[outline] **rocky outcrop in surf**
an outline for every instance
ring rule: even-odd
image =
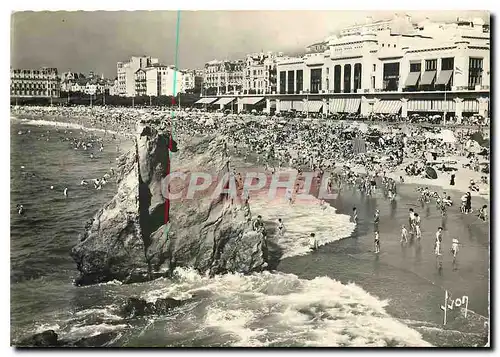
[[[132,318],[140,316],[153,315],[157,315],[164,314],[171,310],[180,306],[190,301],[191,300],[178,300],[171,298],[159,298],[153,302],[149,302],[144,299],[134,297],[130,297],[127,301],[125,305],[121,308],[121,314],[126,318]]]
[[[125,283],[143,281],[169,275],[176,266],[192,267],[202,273],[217,274],[229,272],[248,273],[267,269],[266,254],[262,235],[252,231],[244,208],[225,199],[221,196],[214,200],[201,193],[193,199],[179,199],[170,203],[170,225],[165,224],[166,204],[164,194],[166,183],[168,135],[159,123],[141,122],[137,126],[135,149],[120,158],[117,170],[118,184],[117,194],[93,218],[87,225],[78,243],[72,250],[71,254],[81,275],[74,281],[78,286],[104,282],[116,279]],[[228,171],[228,161],[224,154],[224,143],[214,138],[206,137],[192,139],[179,143],[180,150],[172,156],[172,169],[189,174],[193,172],[205,172],[222,175]],[[188,182],[171,182],[171,191],[176,192],[187,187]]]

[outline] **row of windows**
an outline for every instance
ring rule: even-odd
[[[351,90],[356,91],[361,88],[362,68],[362,64],[358,63],[354,65],[354,73],[352,73],[353,67],[349,64],[344,65],[344,76],[342,80],[342,66],[337,64],[334,68],[334,82],[333,89],[335,93],[340,93],[342,90],[342,81],[343,83],[343,93],[351,93]],[[280,93],[300,93],[303,88],[303,70],[299,70],[295,71],[280,71]],[[322,89],[322,69],[311,69],[310,76],[310,93],[319,93]],[[327,67],[326,90],[330,90],[329,69]],[[351,89],[351,79],[353,77],[353,86]]]
[[[31,96],[45,96],[49,95],[54,96],[59,96],[59,92],[57,91],[50,91],[47,95],[47,91],[39,90],[11,90],[11,95],[17,95],[24,96],[22,95]]]
[[[26,89],[41,89],[54,88],[58,88],[59,86],[55,84],[50,84],[42,83],[44,84],[36,83],[23,83],[15,82],[11,84],[12,89],[13,88]]]
[[[335,52],[339,52],[346,51],[354,49],[360,49],[364,46],[360,45],[356,45],[358,46],[341,47],[341,46],[335,48],[334,50]]]
[[[260,69],[258,70],[253,70],[253,72],[251,71],[249,69],[246,73],[246,75],[249,76],[253,73],[253,77],[254,76],[258,76],[257,75],[261,76],[264,75],[264,70]],[[266,74],[267,76],[267,72],[266,70]]]

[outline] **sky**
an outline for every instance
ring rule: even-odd
[[[87,73],[92,70],[109,78],[116,78],[116,61],[126,61],[130,56],[143,54],[158,58],[165,65],[175,64],[177,11],[108,11],[48,12],[16,12],[11,15],[11,67],[16,68],[37,68],[45,66],[58,68],[59,72],[71,71]],[[247,53],[266,51],[292,53],[304,50],[307,45],[320,41],[344,27],[365,21],[366,16],[371,16],[376,20],[391,19],[395,12],[409,14],[414,22],[422,21],[427,17],[434,21],[454,21],[458,17],[479,17],[489,22],[488,13],[483,11],[398,11],[192,11],[180,12],[178,68],[202,68],[205,63],[214,59],[233,59],[244,58]]]

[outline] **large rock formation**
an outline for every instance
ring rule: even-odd
[[[267,268],[265,249],[263,245],[262,235],[252,231],[243,207],[221,197],[215,201],[201,194],[195,195],[195,199],[181,199],[170,202],[170,223],[168,235],[165,220],[165,197],[168,136],[152,124],[142,122],[138,124],[135,149],[120,158],[117,171],[118,179],[118,191],[114,198],[101,209],[88,224],[71,254],[81,274],[75,283],[83,285],[103,282],[116,279],[125,282],[138,282],[168,275],[177,266],[193,267],[203,273],[217,274],[229,272],[247,273]],[[220,175],[227,171],[227,159],[224,154],[224,143],[214,138],[204,137],[179,142],[179,152],[172,154],[172,171],[216,173]],[[187,187],[188,182],[173,181],[171,185],[173,192]]]

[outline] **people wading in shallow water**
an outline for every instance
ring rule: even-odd
[[[414,214],[414,210],[411,208],[409,210],[409,222],[410,234],[413,236],[415,232],[414,231],[414,218],[415,218]]]
[[[318,249],[318,243],[316,237],[315,238],[315,233],[311,233],[310,236],[309,241],[309,245],[313,251]]]
[[[400,242],[404,242],[406,243],[408,242],[407,235],[408,237],[408,232],[404,224],[402,225],[401,234],[401,238]]]
[[[421,224],[421,220],[420,216],[416,213],[414,215],[414,219],[415,235],[417,239],[420,239],[421,237],[421,230],[420,226]]]
[[[378,232],[379,230],[380,215],[380,211],[377,209],[374,215],[374,231]]]
[[[358,216],[356,207],[353,207],[352,219],[353,223],[357,223],[358,221]]]
[[[377,231],[375,231],[374,246],[374,252],[378,254],[379,252],[380,254],[380,243],[379,232]]]
[[[440,256],[442,255],[441,252],[442,236],[443,228],[441,227],[439,227],[436,233],[436,238],[434,246],[435,250],[435,254],[436,256]]]
[[[450,250],[450,251],[453,256],[453,261],[455,262],[458,253],[459,247],[459,240],[456,238],[455,237],[452,241],[452,246]]]
[[[487,205],[484,205],[479,209],[478,214],[478,218],[481,219],[484,223],[487,219]]]
[[[281,218],[278,219],[278,224],[277,229],[278,227],[278,233],[279,237],[283,237],[285,231],[285,227],[283,223]]]

